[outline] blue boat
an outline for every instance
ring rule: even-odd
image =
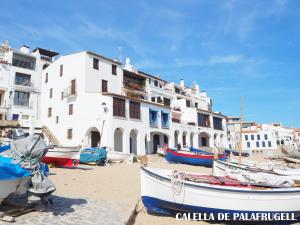
[[[80,163],[84,164],[95,163],[97,164],[95,165],[105,165],[107,157],[107,152],[105,148],[87,148],[83,150],[82,150],[80,154]]]
[[[203,166],[212,167],[214,158],[214,155],[212,154],[202,154],[191,152],[183,151],[179,151],[172,149],[168,148],[167,150],[166,159],[167,161],[172,162],[186,164],[190,165]],[[219,160],[225,161],[225,154],[219,154],[218,157]]]
[[[213,155],[213,153],[203,150],[191,147],[190,150],[191,151],[197,153],[205,154],[212,155]]]

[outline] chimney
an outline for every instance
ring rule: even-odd
[[[185,85],[184,84],[184,80],[182,79],[181,78],[179,86],[180,85],[183,89]]]
[[[28,46],[24,45],[22,45],[20,49],[21,52],[27,54],[31,53],[30,52],[30,48]]]
[[[195,83],[194,86],[194,88],[197,94],[201,93],[200,92],[199,84]]]

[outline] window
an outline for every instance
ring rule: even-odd
[[[198,108],[198,103],[196,101],[195,106],[195,108]]]
[[[222,119],[221,118],[213,117],[213,128],[217,130],[223,130],[222,121]]]
[[[46,63],[43,65],[43,70],[47,68],[49,65],[50,64]]]
[[[113,100],[113,114],[114,116],[125,117],[125,99],[118,98],[114,97]]]
[[[71,80],[71,95],[75,95],[76,93],[76,80],[74,79],[75,80]]]
[[[169,128],[169,113],[163,112],[162,110],[161,114],[161,118],[162,122],[161,120],[162,124],[162,128]]]
[[[59,122],[59,116],[56,116],[56,124],[60,123]]]
[[[45,83],[48,83],[48,73],[46,73],[45,76]]]
[[[159,87],[162,88],[162,85],[160,83]]]
[[[53,90],[54,89],[50,88],[49,93],[49,98],[52,98]]]
[[[260,140],[260,135],[257,135],[257,140]]]
[[[264,136],[265,140],[268,140],[268,135],[266,133]]]
[[[154,82],[154,86],[158,87],[158,81],[156,79]]]
[[[186,107],[191,107],[190,101],[188,100],[186,100]]]
[[[157,103],[162,103],[162,98],[161,97],[157,97]]]
[[[35,68],[36,59],[35,58],[26,56],[22,54],[19,54],[14,52],[13,54],[12,65],[18,67],[24,68],[27,69],[34,70]]]
[[[157,119],[158,113],[158,111],[157,110],[149,109],[150,125],[152,127],[157,127],[158,125]]]
[[[260,148],[258,147],[260,147],[258,140],[256,143],[256,147]]]
[[[15,91],[14,94],[14,105],[27,106],[29,106],[29,100],[30,94],[29,92]]]
[[[13,114],[12,116],[12,120],[17,121],[18,121],[19,115],[20,114]]]
[[[31,83],[31,75],[22,73],[16,72],[15,77],[15,84],[17,85],[28,86],[32,86],[30,85]]]
[[[64,98],[64,92],[61,92],[61,100],[65,99]]]
[[[170,106],[171,101],[170,100],[169,98],[163,98],[164,105],[166,106]]]
[[[210,127],[210,124],[209,115],[204,114],[200,113],[198,113],[198,126],[206,127]]]
[[[248,135],[245,135],[245,140],[248,140]]]
[[[155,97],[151,97],[151,101],[154,102],[155,102]]]
[[[251,140],[254,140],[254,135],[251,135]]]
[[[93,58],[93,69],[99,70],[99,59]]]
[[[108,92],[108,84],[107,80],[102,80],[102,92]]]
[[[272,147],[271,141],[268,141],[268,147]]]
[[[176,87],[175,88],[175,93],[180,94],[180,89]]]
[[[60,65],[60,76],[63,76],[63,65]]]
[[[48,108],[48,117],[50,118],[52,115],[52,108],[50,108],[52,107]]]
[[[262,147],[267,147],[265,145],[265,141],[262,141]]]
[[[140,104],[139,102],[131,101],[130,99],[129,104],[129,114],[130,118],[135,119],[140,119]]]
[[[117,66],[116,65],[112,65],[112,73],[113,75],[117,75]]]
[[[250,148],[250,142],[247,142],[247,148]]]
[[[69,115],[73,115],[73,104],[70,104],[69,107]]]
[[[72,129],[68,129],[67,132],[67,139],[72,139],[73,134],[73,130]]]

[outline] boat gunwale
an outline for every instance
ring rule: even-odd
[[[215,185],[203,183],[199,183],[188,181],[184,181],[184,184],[188,186],[209,189],[230,192],[240,192],[252,194],[253,193],[259,194],[270,193],[287,193],[285,194],[292,193],[300,193],[300,188],[295,187],[291,188],[274,188],[270,191],[271,190],[256,190],[250,189],[252,187],[244,187],[249,189],[242,190],[241,188],[230,186],[232,187],[227,186]],[[158,177],[163,180],[171,181],[171,178],[166,177],[158,174],[152,171],[147,169],[146,167],[142,166],[141,169],[142,170],[147,173],[151,176],[154,177]],[[217,187],[214,186],[219,186]]]

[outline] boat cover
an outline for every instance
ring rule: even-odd
[[[42,200],[48,197],[51,193],[55,191],[56,189],[54,185],[47,176],[47,170],[41,162],[42,157],[47,153],[48,149],[45,142],[39,134],[34,134],[25,138],[14,140],[11,144],[11,148],[0,154],[5,154],[6,157],[10,157],[12,163],[18,164],[24,169],[32,173],[32,177],[31,182],[32,184],[29,190],[32,194],[39,196]]]
[[[101,149],[95,148],[87,148],[82,151],[81,150],[80,159],[80,163],[95,163],[98,165],[104,165],[107,158],[107,152],[105,148],[99,148]]]
[[[244,182],[249,183],[255,185],[269,186],[288,187],[292,187],[295,183],[293,179],[287,176],[281,176],[273,174],[265,173],[253,173],[245,171],[231,171],[227,170],[225,174],[231,178],[239,180],[240,182]]]
[[[0,155],[0,180],[13,180],[18,179],[22,177],[31,176],[31,173],[28,171],[24,169],[18,164],[11,163],[11,159],[10,158],[2,157]]]

